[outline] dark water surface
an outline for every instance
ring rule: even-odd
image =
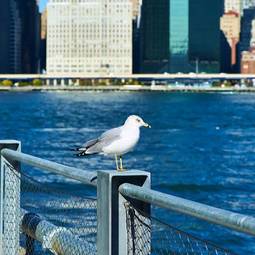
[[[113,160],[101,157],[95,157],[84,159],[74,157],[67,148],[85,141],[96,136],[106,129],[122,124],[128,115],[137,113],[154,127],[149,130],[142,130],[141,140],[134,152],[128,154],[124,157],[126,169],[135,169],[147,170],[152,173],[152,184],[154,189],[211,205],[255,216],[255,94],[181,94],[108,92],[110,93],[91,93],[73,92],[57,93],[0,93],[0,139],[17,139],[22,141],[22,150],[27,153],[73,166],[79,167],[87,170],[114,169],[115,165]],[[169,223],[198,236],[212,241],[239,254],[252,254],[255,249],[255,238],[236,233],[188,218],[165,212],[155,211],[156,215]],[[62,182],[61,178],[50,174],[43,174],[40,179],[55,182]],[[66,184],[69,190],[81,188],[75,184]]]

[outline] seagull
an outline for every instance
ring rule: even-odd
[[[116,167],[117,171],[124,171],[123,166],[122,156],[131,151],[135,147],[139,140],[140,136],[140,127],[152,128],[149,124],[145,123],[142,118],[136,115],[130,115],[127,119],[123,125],[119,127],[108,130],[101,134],[101,136],[95,139],[90,140],[83,145],[79,148],[74,149],[77,153],[76,155],[80,157],[85,156],[96,154],[101,154],[107,156],[111,156],[115,157]]]

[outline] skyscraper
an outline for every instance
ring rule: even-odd
[[[41,42],[40,49],[40,70],[44,72],[46,69],[46,49],[47,31],[47,9],[45,9],[41,15],[41,29],[40,38]]]
[[[0,54],[1,58],[0,65],[0,73],[35,73],[38,71],[39,47],[40,44],[39,39],[39,14],[37,5],[35,0],[1,0],[0,5],[0,28],[1,32],[0,41]]]
[[[18,5],[15,0],[1,0],[0,5],[0,29],[1,33],[0,40],[0,54],[1,58],[0,65],[0,73],[21,73],[21,35],[22,31],[20,14],[20,10]]]
[[[133,20],[132,24],[133,28],[132,43],[132,59],[133,63],[132,65],[133,69],[133,73],[138,73],[139,71],[139,63],[140,49],[139,44],[140,46],[140,32],[139,34],[140,26],[141,10],[142,2],[144,1],[140,0],[132,0],[133,16]]]
[[[249,50],[252,36],[252,20],[255,19],[255,7],[250,7],[252,8],[244,9],[244,11],[243,16],[241,21],[241,25],[240,44],[240,56],[242,51],[246,51]]]
[[[131,1],[115,0],[50,0],[47,9],[48,13],[47,46],[47,73],[54,73],[94,75],[101,76],[119,74],[132,74],[132,5]]]
[[[255,48],[252,48],[248,51],[244,51],[242,52],[241,67],[241,73],[244,74],[255,74]]]
[[[37,4],[36,0],[16,0],[19,6],[20,11],[20,15],[22,23],[22,52],[21,56],[22,68],[22,73],[38,73],[39,70],[40,36],[40,19],[39,8]]]
[[[170,55],[169,42],[170,31],[169,12],[170,4],[169,0],[147,0],[143,2],[141,15],[140,36],[140,67],[139,71],[142,73],[161,73],[169,71],[169,59]]]
[[[237,60],[237,52],[236,54],[237,49],[237,45],[239,41],[240,35],[240,15],[237,13],[233,11],[229,11],[229,12],[224,14],[221,18],[221,29],[223,32],[231,48],[231,65],[235,65]]]
[[[135,19],[139,17],[140,15],[141,8],[142,2],[142,0],[131,0],[132,4],[132,8],[133,12],[132,10],[133,15],[133,19]]]
[[[217,73],[218,72],[225,72],[229,71],[230,59],[230,49],[220,28],[220,18],[224,11],[224,6],[222,0],[210,0],[206,1],[202,0],[190,0],[189,17],[189,61],[193,68],[193,70],[197,69],[201,72]]]
[[[141,33],[140,60],[140,72],[151,73],[161,73],[168,72],[172,73],[181,72],[193,72],[197,71],[204,72],[219,72],[224,70],[227,64],[222,57],[222,48],[227,46],[220,29],[220,18],[224,10],[224,6],[222,0],[211,0],[207,1],[201,0],[147,0],[143,2],[140,35]]]
[[[169,45],[170,55],[169,62],[169,69],[173,74],[180,71],[184,72],[188,72],[189,68],[188,62],[189,40],[189,0],[170,0],[170,10],[169,15],[170,21],[169,19],[170,24],[169,31],[170,29],[169,40]]]

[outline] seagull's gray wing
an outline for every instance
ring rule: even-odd
[[[98,142],[98,138],[96,139],[90,140],[85,143],[85,145],[84,143],[80,149],[81,150],[85,150],[85,149],[90,147],[97,143]]]
[[[111,139],[120,137],[121,132],[122,130],[122,126],[115,128],[105,131],[99,138],[101,140],[107,139]]]
[[[101,153],[103,148],[109,145],[113,142],[119,139],[122,129],[122,127],[118,127],[109,130],[103,133],[99,138],[92,140],[89,141],[82,146],[82,148],[80,148],[77,150],[81,152],[76,156],[83,156],[88,155]]]

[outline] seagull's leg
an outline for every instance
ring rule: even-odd
[[[117,171],[120,171],[118,163],[118,157],[116,153],[115,155],[115,159],[116,167]]]
[[[122,156],[120,156],[120,171],[124,171],[123,167],[123,163]]]

